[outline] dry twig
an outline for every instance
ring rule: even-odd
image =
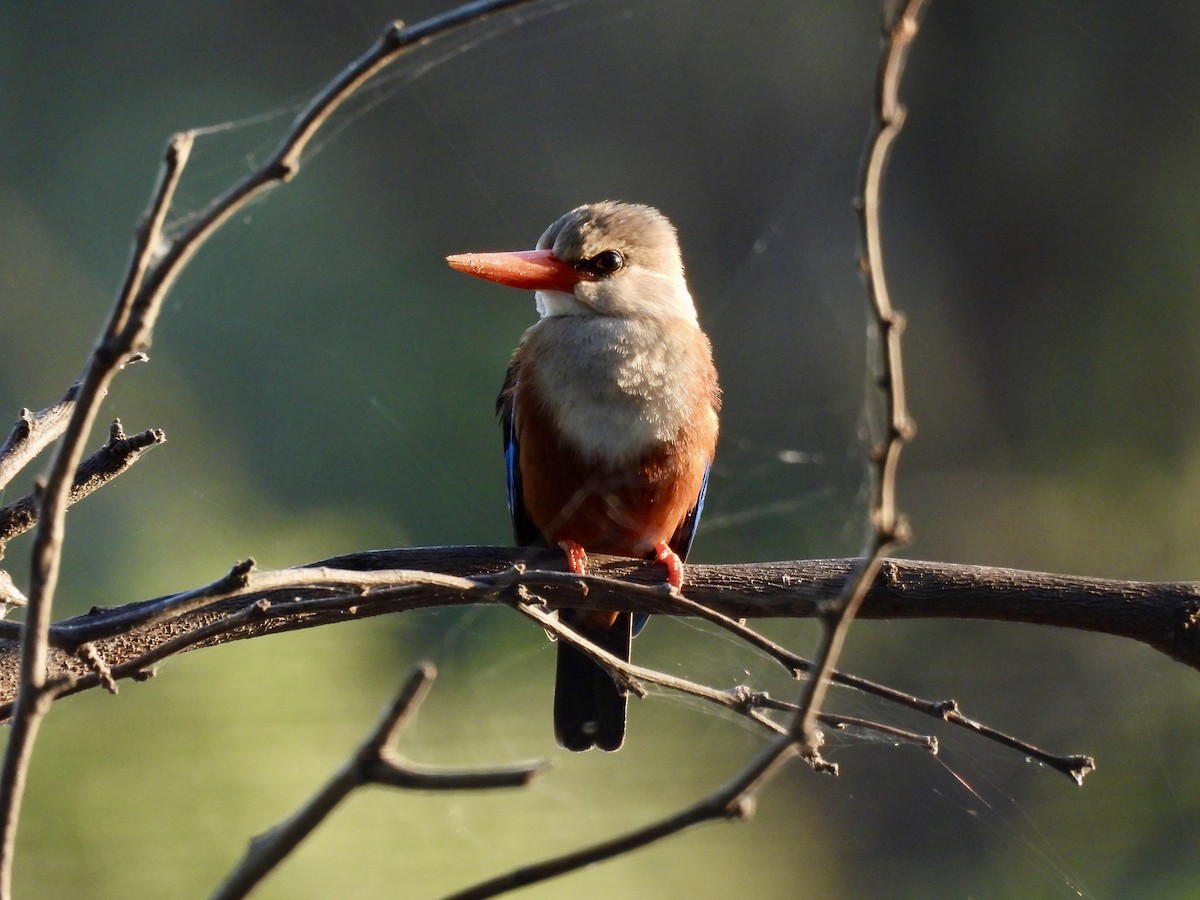
[[[411,47],[479,19],[494,11],[519,5],[526,0],[496,0],[472,3],[408,28],[397,22],[388,27],[375,45],[333,80],[297,118],[269,160],[210,204],[176,236],[163,233],[166,215],[195,138],[195,132],[178,133],[169,141],[158,184],[135,240],[132,257],[112,311],[89,358],[77,388],[47,421],[69,416],[41,498],[32,556],[30,593],[22,639],[20,685],[8,743],[0,770],[0,900],[11,898],[15,838],[28,767],[39,726],[55,695],[45,686],[49,627],[61,560],[65,517],[74,473],[109,383],[125,362],[147,349],[166,293],[200,246],[235,212],[271,185],[288,181],[299,171],[301,156],[309,141],[336,108],[374,74]],[[39,429],[36,417],[24,416],[5,447],[12,468],[32,458],[58,426],[50,423]]]
[[[29,463],[62,433],[74,409],[74,401],[80,385],[76,381],[59,402],[37,413],[27,409],[21,410],[9,436],[0,450],[0,489],[4,488]]]
[[[161,429],[146,430],[130,436],[125,435],[119,420],[114,420],[107,443],[82,462],[75,471],[67,503],[72,505],[100,488],[124,472],[138,460],[146,450],[167,440]],[[3,558],[6,543],[37,525],[39,510],[39,495],[35,492],[0,509],[0,558]]]
[[[417,666],[361,745],[321,789],[290,817],[252,840],[243,858],[213,895],[214,900],[231,900],[245,896],[288,855],[354,790],[370,784],[421,790],[474,790],[525,786],[548,767],[548,762],[540,761],[484,770],[441,770],[417,766],[400,757],[391,747],[417,712],[436,675],[434,667],[428,663]]]
[[[150,302],[141,305],[141,315],[127,322],[143,274],[151,261],[152,248],[157,245],[170,200],[191,146],[191,136],[178,136],[169,143],[160,179],[138,237],[126,282],[98,342],[89,357],[61,443],[54,458],[41,499],[39,522],[32,551],[31,584],[21,648],[21,677],[10,737],[0,771],[0,900],[10,899],[15,837],[27,771],[38,729],[53,699],[45,690],[48,638],[52,604],[60,567],[65,517],[74,473],[101,401],[112,378],[129,358],[147,345],[161,299],[161,292]]]
[[[797,754],[816,761],[822,739],[817,727],[823,699],[847,633],[890,549],[908,540],[908,525],[895,509],[895,481],[900,451],[914,429],[907,415],[900,352],[901,319],[891,308],[884,281],[880,250],[878,214],[881,182],[890,146],[903,123],[903,110],[898,99],[900,76],[925,7],[925,0],[907,0],[897,13],[885,12],[885,36],[878,81],[878,129],[864,165],[862,203],[865,246],[862,268],[867,281],[880,342],[883,376],[879,381],[884,398],[887,429],[882,442],[871,451],[875,472],[870,510],[872,533],[866,552],[835,603],[823,610],[822,642],[815,657],[815,672],[808,680],[789,728],[726,784],[704,800],[660,822],[611,841],[517,871],[465,891],[457,897],[485,897],[540,881],[647,844],[713,818],[747,815],[755,792],[768,782],[786,761]]]

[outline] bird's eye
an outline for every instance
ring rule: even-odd
[[[589,259],[587,263],[588,268],[599,275],[611,275],[618,271],[624,266],[625,260],[621,253],[615,250],[606,250]]]

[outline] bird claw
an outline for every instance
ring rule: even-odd
[[[665,566],[668,574],[667,581],[670,587],[676,591],[681,591],[683,584],[683,564],[678,554],[671,549],[666,542],[658,542],[654,547],[654,561]]]
[[[574,541],[562,540],[557,544],[566,555],[569,570],[578,575],[585,575],[588,563],[587,555],[583,547]]]

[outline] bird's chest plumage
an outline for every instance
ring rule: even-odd
[[[662,323],[596,318],[546,318],[529,330],[513,361],[512,405],[519,446],[524,505],[539,530],[550,540],[570,539],[597,551],[640,555],[657,542],[669,540],[698,498],[716,437],[716,385],[707,338],[691,323],[679,323],[677,333]]]
[[[698,330],[676,336],[656,322],[640,322],[598,317],[565,317],[544,319],[526,333],[519,385],[551,420],[564,441],[572,446],[585,460],[616,466],[638,458],[657,446],[673,440],[695,411],[697,396],[690,379],[696,366],[695,354],[707,355],[707,346]]]

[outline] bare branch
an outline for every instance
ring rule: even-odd
[[[697,803],[652,824],[607,841],[538,863],[519,868],[451,895],[445,900],[480,900],[552,878],[632,851],[706,821],[722,819],[742,820],[750,817],[754,812],[753,792],[766,782],[790,759],[800,754],[800,749],[790,735],[782,735],[771,742],[741,771],[723,786]]]
[[[0,489],[4,488],[19,472],[62,433],[74,409],[74,402],[80,386],[76,381],[59,402],[35,414],[26,408],[21,410],[10,434],[0,451]]]
[[[529,602],[529,593],[522,589],[520,593],[522,599],[514,603],[515,608],[560,640],[569,642],[595,660],[610,673],[622,688],[641,697],[646,695],[643,684],[652,684],[701,699],[742,715],[776,735],[786,733],[786,729],[760,711],[764,709],[793,712],[798,711],[798,706],[774,700],[764,693],[742,686],[722,690],[625,661],[602,648],[540,607],[536,598]],[[837,775],[837,766],[824,762],[816,752],[809,755],[809,762],[815,767]],[[895,734],[899,730],[857,718],[855,724],[868,729]],[[846,725],[847,719],[820,714],[820,720],[834,727]],[[914,736],[906,732],[906,739],[928,746],[933,739]]]
[[[165,433],[159,429],[146,430],[131,436],[126,436],[118,419],[112,423],[107,443],[82,462],[76,470],[67,503],[73,505],[127,470],[151,447],[166,442]],[[0,509],[0,559],[4,556],[5,543],[33,528],[38,522],[39,495],[35,492]]]
[[[878,207],[882,175],[888,151],[904,119],[896,94],[907,54],[924,8],[924,0],[909,0],[893,20],[889,12],[879,76],[879,128],[864,168],[863,213],[866,248],[863,264],[880,339],[884,376],[880,381],[886,409],[887,434],[871,455],[876,468],[870,509],[873,533],[863,558],[846,581],[837,601],[823,611],[822,641],[816,655],[815,674],[807,683],[790,727],[724,787],[705,800],[647,828],[534,866],[527,867],[458,894],[459,898],[485,897],[543,880],[631,850],[683,830],[702,821],[748,809],[755,791],[769,780],[785,761],[799,752],[815,761],[822,739],[816,725],[820,718],[823,699],[849,628],[874,583],[887,552],[908,540],[908,526],[895,508],[895,479],[900,451],[914,429],[906,411],[900,350],[901,318],[892,310],[884,284],[879,239]]]
[[[27,409],[21,410],[9,436],[0,450],[0,489],[6,487],[17,474],[63,433],[75,407],[75,400],[82,382],[77,381],[71,385],[59,402],[37,413],[33,413]],[[121,368],[148,359],[144,353],[137,352],[129,356],[122,364]]]
[[[701,607],[726,618],[815,618],[839,592],[859,561],[853,559],[687,566],[688,600],[673,598],[661,588],[662,568],[646,562],[592,555],[592,575],[578,576],[564,571],[559,551],[500,547],[446,547],[372,551],[322,561],[312,567],[251,574],[242,587],[233,571],[213,584],[177,595],[92,611],[52,627],[49,675],[84,674],[73,653],[84,642],[94,641],[119,678],[131,676],[123,664],[143,654],[158,652],[187,632],[220,623],[266,599],[271,605],[266,613],[226,625],[171,652],[420,608],[504,602],[503,592],[522,584],[552,605],[676,615],[697,613]],[[989,567],[886,559],[859,615],[864,619],[974,619],[1062,627],[1136,640],[1200,671],[1200,638],[1193,624],[1200,616],[1200,583],[1124,582]],[[16,623],[0,623],[0,703],[11,704],[17,684],[17,643],[24,628]],[[837,676],[843,684],[901,703],[890,690],[847,674]],[[772,655],[790,668],[805,669],[808,661],[782,648]],[[955,721],[945,710],[950,701],[915,701],[929,714]],[[8,704],[0,707],[0,718],[12,712]],[[159,620],[174,608],[178,618]],[[519,562],[531,568],[514,572]],[[760,650],[771,642],[754,641]]]
[[[354,790],[370,784],[425,790],[470,790],[524,786],[548,767],[548,762],[541,761],[487,770],[453,771],[417,767],[403,759],[390,748],[419,708],[436,674],[433,665],[426,663],[416,667],[375,726],[357,750],[319,791],[289,818],[252,840],[244,857],[213,895],[214,900],[231,900],[245,896],[311,833]]]
[[[227,220],[253,198],[273,186],[290,181],[299,173],[302,155],[309,142],[334,111],[368,80],[414,46],[484,19],[495,12],[528,4],[533,0],[479,0],[407,27],[399,20],[388,26],[373,46],[348,66],[313,98],[288,129],[270,158],[210,204],[167,246],[139,289],[133,309],[155,313],[162,297],[196,251]],[[139,330],[142,340],[147,339],[153,323],[153,313]]]
[[[40,519],[32,550],[31,587],[22,641],[20,687],[10,737],[0,771],[0,900],[10,899],[15,836],[28,765],[41,719],[49,708],[51,697],[44,692],[51,609],[60,567],[65,517],[73,475],[82,454],[82,448],[111,379],[136,349],[116,331],[117,312],[122,308],[122,296],[114,309],[114,314],[89,357],[75,400],[75,406],[54,459],[41,500]],[[149,262],[149,248],[157,244],[161,223],[191,146],[190,138],[176,138],[170,143],[139,241],[141,251],[135,254],[135,266],[142,267]],[[154,317],[148,311],[145,322],[148,328]]]
[[[74,472],[108,384],[125,361],[148,347],[165,295],[191,257],[216,229],[249,200],[270,185],[288,180],[298,173],[300,154],[322,123],[358,87],[410,47],[527,0],[496,0],[469,4],[406,29],[399,22],[389,26],[376,44],[321,91],[288,130],[272,158],[212,203],[176,239],[166,241],[163,228],[170,203],[194,141],[195,132],[178,133],[168,143],[161,172],[148,209],[135,236],[133,252],[119,293],[98,341],[89,356],[43,494],[32,554],[30,597],[22,640],[20,685],[9,740],[0,769],[0,900],[10,900],[16,829],[33,742],[52,697],[45,691],[49,624],[60,565],[65,516]],[[19,448],[8,453],[14,467],[33,452],[19,447],[36,447],[34,420],[24,416],[9,443]]]
[[[903,317],[892,306],[884,274],[880,228],[882,183],[890,150],[904,123],[905,111],[898,98],[900,79],[926,7],[926,0],[908,0],[897,10],[889,3],[884,3],[884,34],[877,81],[876,130],[864,160],[859,208],[864,251],[859,263],[868,289],[880,353],[878,383],[884,406],[885,433],[870,453],[874,471],[869,515],[872,529],[858,569],[829,610],[817,655],[818,671],[809,683],[801,704],[804,712],[795,719],[794,733],[810,747],[814,746],[816,718],[847,635],[887,554],[911,541],[910,525],[896,508],[896,480],[901,450],[915,433],[915,425],[908,415],[901,351]]]

